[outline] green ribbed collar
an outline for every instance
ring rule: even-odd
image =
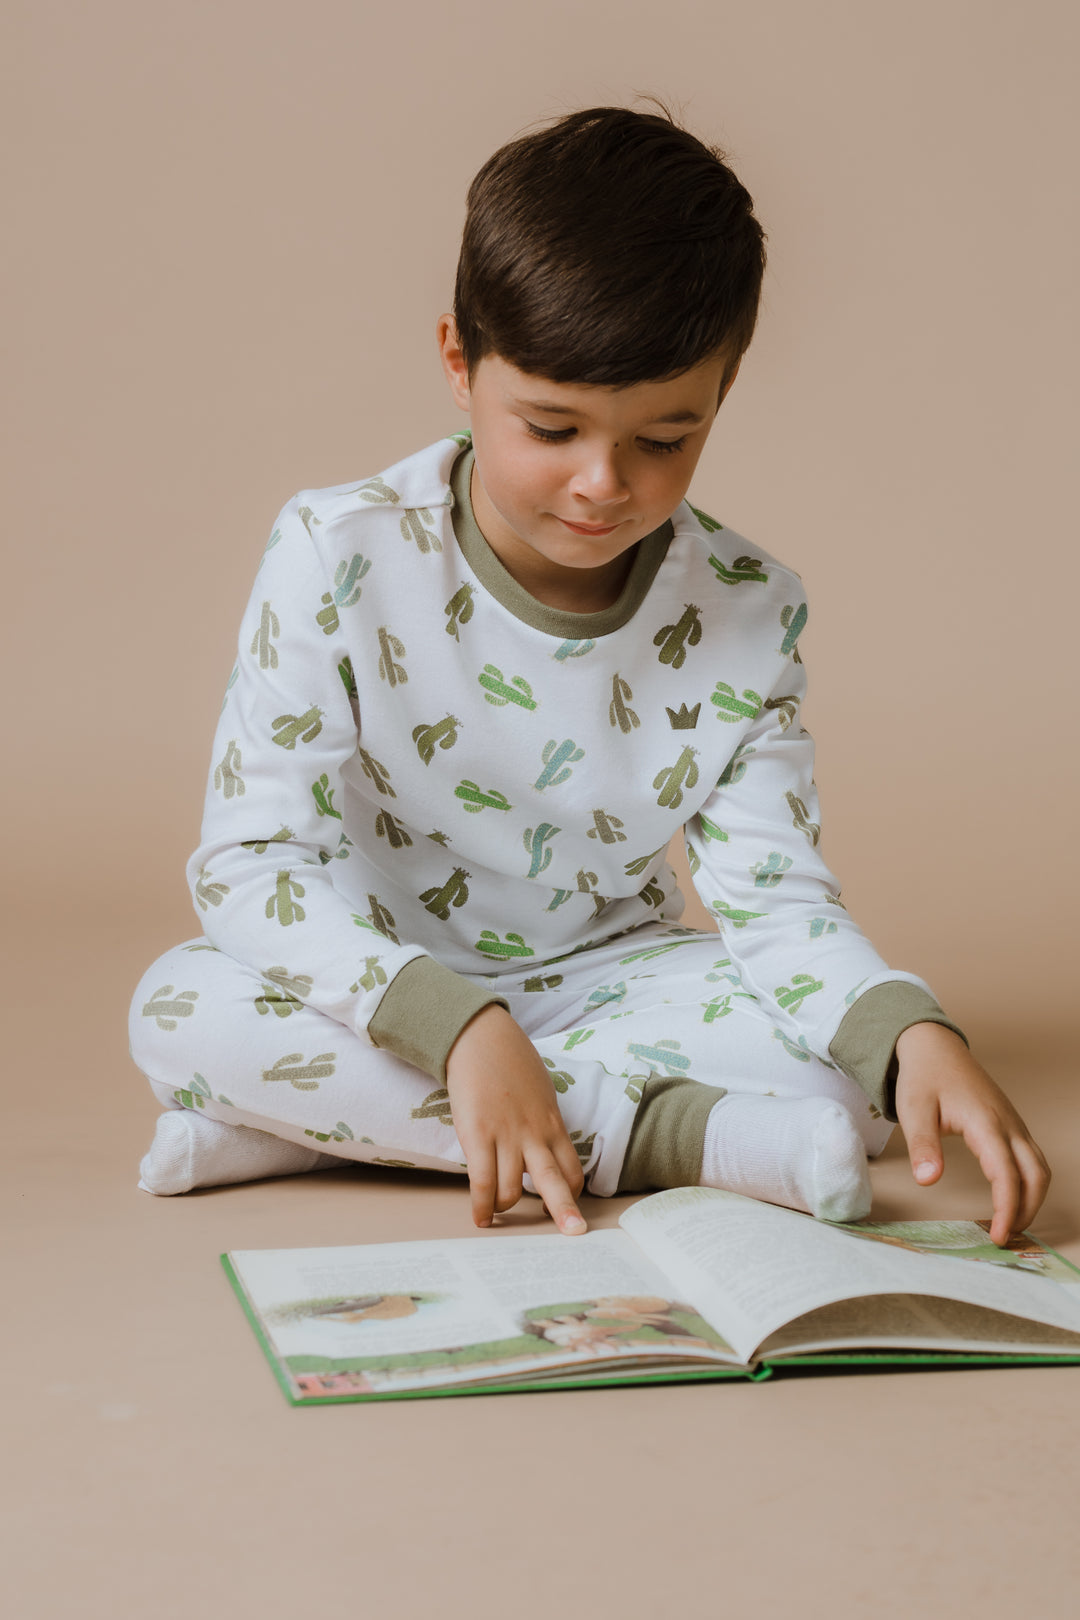
[[[517,582],[491,549],[474,518],[470,490],[474,451],[470,442],[454,462],[449,481],[454,498],[451,513],[455,536],[465,559],[487,592],[514,616],[533,628],[563,639],[581,640],[603,636],[619,629],[631,619],[643,601],[665,557],[675,529],[670,519],[637,544],[634,562],[618,599],[608,608],[592,613],[576,613],[552,607],[537,600]]]

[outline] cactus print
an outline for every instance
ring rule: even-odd
[[[375,819],[375,829],[377,837],[385,839],[392,848],[412,847],[413,840],[407,830],[397,822],[396,818],[388,811],[384,810],[378,813]]]
[[[277,871],[274,890],[266,904],[266,916],[270,919],[275,918],[283,926],[289,926],[296,922],[305,920],[306,912],[299,902],[305,895],[305,888],[295,879],[287,868]]]
[[[491,808],[508,812],[512,807],[504,795],[496,789],[490,787],[485,793],[475,783],[465,778],[455,789],[455,797],[462,801],[466,813],[478,814],[485,808]]]
[[[356,605],[361,597],[361,582],[370,569],[372,563],[356,553],[351,559],[340,561],[335,571],[333,601],[336,608],[348,608]]]
[[[452,748],[458,740],[457,728],[461,724],[455,716],[447,715],[443,720],[429,725],[418,725],[411,734],[420,758],[426,765],[433,759],[436,746],[444,750]]]
[[[542,753],[544,768],[533,785],[539,790],[562,784],[570,778],[572,765],[584,758],[584,750],[576,746],[572,739],[566,739],[559,744],[554,738],[544,745]]]
[[[441,541],[431,526],[434,522],[432,514],[427,508],[422,507],[415,509],[405,509],[400,522],[400,533],[406,541],[414,542],[421,553],[441,552],[442,548]]]
[[[789,791],[784,794],[792,813],[794,826],[804,833],[812,846],[816,845],[820,836],[820,824],[810,820],[804,801]]]
[[[275,734],[271,740],[288,751],[294,750],[297,742],[311,743],[322,731],[322,710],[312,705],[303,715],[282,714],[271,722]]]
[[[387,681],[391,688],[405,684],[409,678],[403,665],[395,661],[406,656],[406,650],[399,638],[391,633],[385,626],[380,626],[377,633],[380,655],[378,662],[378,671],[380,679]]]
[[[199,998],[199,993],[191,989],[174,993],[173,984],[167,984],[156,990],[142,1009],[143,1016],[154,1018],[158,1028],[165,1031],[176,1031],[179,1020],[190,1018],[194,1011],[194,1004]]]
[[[241,754],[236,740],[232,739],[228,744],[225,754],[216,767],[214,773],[214,788],[222,792],[227,800],[245,794],[245,786],[241,773]]]
[[[552,848],[546,847],[553,838],[557,836],[561,829],[545,822],[534,828],[527,829],[522,837],[526,852],[531,858],[527,876],[530,880],[541,874],[550,864],[553,854]]]
[[[419,896],[425,907],[432,915],[444,921],[449,919],[451,905],[458,909],[467,903],[469,896],[467,881],[470,874],[463,868],[457,867],[441,887],[432,887]]]
[[[473,615],[473,588],[471,584],[463,583],[446,604],[444,611],[449,621],[445,627],[446,633],[452,635],[456,641],[460,642],[460,626],[469,623]]]
[[[761,570],[761,563],[759,559],[743,556],[736,558],[730,568],[714,555],[710,555],[708,559],[709,565],[722,583],[737,584],[747,582],[768,583],[769,574]]]
[[[611,727],[617,726],[623,734],[629,734],[632,729],[640,727],[640,719],[633,709],[627,706],[633,694],[628,682],[616,673],[612,680],[612,700],[608,710]]]
[[[683,614],[677,622],[663,626],[654,638],[654,645],[661,649],[659,655],[660,662],[678,670],[686,663],[687,648],[699,645],[703,634],[699,609],[693,604],[687,604]]]
[[[533,698],[531,685],[522,677],[516,675],[508,682],[503,679],[502,672],[493,664],[486,664],[478,679],[480,685],[485,688],[485,698],[488,703],[501,707],[513,703],[531,711],[537,708],[537,701]]]
[[[266,600],[262,605],[260,623],[250,646],[251,653],[257,656],[260,668],[278,668],[278,653],[273,644],[272,638],[280,635],[280,625],[277,615],[273,612],[270,601]]]
[[[692,790],[697,784],[699,777],[698,768],[694,762],[697,751],[688,747],[683,749],[675,764],[659,772],[653,781],[653,787],[661,789],[656,802],[663,807],[677,809],[683,802],[683,789]]]
[[[206,911],[210,905],[217,907],[221,905],[224,899],[231,891],[229,886],[219,882],[212,882],[212,873],[204,867],[200,869],[194,892],[195,901],[201,910]]]

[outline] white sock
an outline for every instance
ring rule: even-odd
[[[139,1189],[161,1196],[183,1194],[198,1187],[220,1185],[337,1166],[350,1162],[249,1127],[222,1123],[179,1108],[164,1112],[158,1119],[151,1147],[140,1163]]]
[[[855,1221],[869,1215],[872,1193],[865,1148],[849,1111],[830,1097],[784,1098],[731,1092],[712,1107],[707,1120],[700,1183],[805,1211],[822,1220]]]

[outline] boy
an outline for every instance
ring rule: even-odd
[[[154,963],[133,998],[132,1051],[165,1108],[139,1184],[157,1194],[353,1160],[467,1172],[477,1226],[536,1191],[564,1234],[586,1229],[575,1199],[702,1182],[844,1221],[870,1212],[868,1165],[900,1122],[919,1182],[941,1175],[940,1132],[962,1132],[992,1184],[996,1244],[1035,1217],[1050,1179],[1044,1155],[920,978],[889,969],[847,914],[820,854],[812,743],[798,716],[806,682],[797,644],[808,612],[798,576],[686,501],[691,475],[753,333],[766,255],[750,197],[718,155],[664,116],[594,107],[506,145],[471,184],[452,314],[438,320],[439,351],[453,397],[472,423],[373,477],[298,494],[281,509],[256,579],[215,740],[202,840],[188,875],[206,934]],[[679,926],[684,903],[664,853],[683,825],[696,888],[720,921],[720,936]]]

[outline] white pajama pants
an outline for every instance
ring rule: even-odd
[[[780,1031],[756,998],[744,991],[719,935],[653,922],[560,962],[496,976],[472,975],[473,982],[502,994],[552,1074],[563,1119],[583,1165],[587,1192],[600,1195],[647,1190],[658,1184],[649,1147],[649,1100],[663,1095],[669,1120],[676,1081],[716,1088],[707,1098],[678,1089],[683,1102],[695,1102],[697,1167],[707,1105],[725,1091],[836,1099],[848,1108],[872,1158],[882,1151],[894,1127],[876,1111],[855,1082]],[[173,948],[154,963],[135,990],[130,1019],[131,1052],[163,1108],[193,1107],[214,1120],[250,1126],[348,1160],[466,1173],[446,1090],[426,1073],[365,1040],[199,938]],[[667,1154],[666,1185],[696,1180],[694,1129],[676,1165]],[[629,1186],[623,1173],[632,1131],[637,1179],[643,1186]]]

